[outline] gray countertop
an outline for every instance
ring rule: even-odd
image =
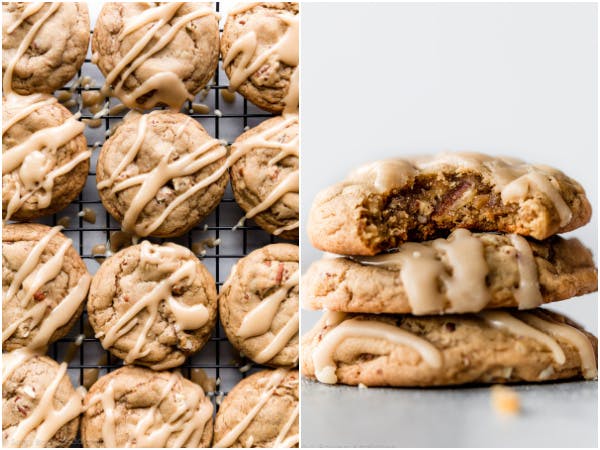
[[[515,386],[521,401],[521,414],[514,416],[502,416],[491,407],[489,387],[474,387],[423,389],[360,388],[344,386],[330,386],[302,379],[302,447],[598,447],[597,382],[570,382]]]

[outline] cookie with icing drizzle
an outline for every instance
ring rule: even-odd
[[[157,371],[135,366],[125,366],[100,378],[90,389],[85,398],[81,430],[81,436],[84,447],[94,447],[107,448],[114,447],[167,448],[205,448],[210,446],[212,436],[213,408],[212,403],[199,385],[186,379],[178,372]]]
[[[257,224],[270,233],[286,239],[298,240],[299,207],[299,127],[297,114],[290,114],[269,119],[238,137],[232,146],[232,154],[240,154],[239,158],[231,167],[230,171],[232,187],[236,201],[246,213],[244,219],[252,218]]]
[[[3,18],[3,37],[2,68],[4,80],[3,92],[5,96],[10,90],[22,95],[37,93],[51,93],[63,86],[76,75],[83,63],[88,49],[90,24],[87,4],[83,2],[37,2],[33,3],[21,2],[2,2]]]
[[[25,448],[30,447],[67,448],[74,442],[79,426],[79,417],[83,408],[83,395],[74,388],[66,371],[67,363],[58,364],[51,358],[33,353],[26,348],[2,354],[2,443],[4,448],[11,447]]]
[[[172,243],[161,245],[144,242],[122,250],[106,260],[95,275],[91,285],[87,308],[90,323],[103,347],[127,363],[145,365],[157,371],[182,365],[186,357],[199,351],[209,339],[216,320],[217,296],[215,281],[205,267],[190,250]]]
[[[220,319],[229,341],[242,353],[255,362],[272,366],[289,367],[296,366],[298,359],[298,343],[299,315],[298,311],[299,253],[297,246],[289,244],[271,244],[254,251],[238,261],[224,285],[219,296]]]
[[[382,315],[349,314],[332,312],[326,313],[313,329],[303,337],[301,366],[303,375],[324,383],[375,386],[436,386],[475,383],[496,383],[531,382],[576,378],[597,379],[597,338],[562,315],[539,308],[530,311],[504,310],[491,310],[476,314],[438,316]]]
[[[230,11],[221,37],[221,52],[223,60],[223,67],[229,79],[230,89],[237,91],[254,104],[268,111],[276,113],[287,112],[294,112],[298,110],[299,72],[299,4],[291,2],[255,2],[253,3],[240,3]]]
[[[92,38],[92,61],[97,65],[107,80],[101,92],[119,98],[123,104],[132,109],[150,109],[158,105],[165,105],[178,110],[207,84],[212,77],[218,64],[219,46],[218,17],[211,2],[186,2],[154,3],[134,2],[130,3],[112,2],[104,4],[97,21]]]
[[[53,97],[45,94],[36,94],[28,96],[20,96],[13,93],[3,96],[3,129],[2,188],[3,219],[28,220],[52,214],[63,209],[77,197],[85,185],[89,168],[90,151],[83,133],[85,125],[74,116]]]
[[[2,318],[2,347],[5,352],[24,347],[35,349],[45,349],[47,345],[65,336],[81,314],[91,280],[85,265],[69,239],[59,231],[63,228],[59,226],[52,228],[39,224],[26,223],[4,225],[2,233],[2,277],[3,295]]]
[[[298,372],[294,370],[279,369],[258,372],[244,379],[234,387],[226,397],[220,407],[215,420],[213,448],[291,448],[298,447],[299,441],[299,405]]]
[[[548,166],[531,165],[515,159],[493,157],[476,153],[444,153],[439,155],[415,158],[377,161],[357,169],[344,182],[336,184],[317,195],[310,212],[307,229],[312,244],[319,249],[338,254],[371,255],[394,248],[407,241],[420,241],[446,235],[457,227],[480,231],[499,231],[544,239],[554,234],[573,230],[587,223],[591,216],[591,206],[582,187],[578,183],[561,172]]]
[[[111,215],[122,224],[123,230],[138,236],[173,237],[182,235],[207,216],[220,202],[229,178],[226,163],[227,150],[220,141],[211,137],[198,122],[186,115],[170,111],[157,110],[144,115],[134,111],[128,113],[102,148],[98,161],[96,179],[101,201]]]
[[[576,239],[566,240],[556,236],[543,241],[536,241],[519,236],[490,233],[472,233],[464,229],[457,229],[448,238],[418,243],[405,243],[396,251],[375,256],[343,258],[327,257],[314,263],[302,277],[302,300],[304,306],[313,309],[361,313],[409,313],[418,315],[431,314],[479,312],[484,309],[504,307],[517,307],[521,309],[531,309],[543,304],[597,291],[597,273],[591,253]]]

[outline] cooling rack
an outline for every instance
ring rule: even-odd
[[[39,221],[51,226],[70,221],[62,232],[72,240],[92,276],[101,265],[101,255],[92,255],[92,248],[97,245],[106,245],[112,232],[120,231],[120,224],[111,217],[101,204],[96,187],[95,176],[96,163],[101,146],[108,137],[110,129],[122,120],[127,111],[118,114],[102,116],[100,126],[95,128],[86,125],[85,135],[92,154],[90,168],[84,190],[66,209]],[[229,184],[223,199],[211,215],[186,234],[174,239],[148,239],[154,242],[173,242],[191,248],[193,243],[213,239],[218,245],[206,248],[206,254],[199,257],[214,277],[219,290],[227,278],[235,262],[252,251],[273,242],[286,242],[269,234],[249,220],[234,231],[232,229],[244,214],[235,201]],[[219,65],[212,80],[205,89],[183,108],[182,112],[199,121],[211,136],[231,143],[248,127],[252,127],[272,116],[236,94],[234,101],[227,101],[220,92],[228,87],[227,79],[219,59]],[[255,364],[239,355],[227,340],[219,319],[210,340],[199,353],[187,359],[180,369],[185,377],[190,378],[194,369],[202,369],[215,384],[214,390],[206,392],[213,402],[216,412],[223,398],[233,386],[248,374],[261,369],[260,365]],[[88,323],[86,310],[67,336],[52,344],[47,354],[59,362],[68,360],[68,372],[75,386],[83,385],[85,381],[96,374],[100,377],[122,366],[122,361],[103,349]],[[77,77],[61,90],[70,91],[77,103],[69,109],[73,112],[81,111],[81,119],[93,119],[94,114],[86,108],[81,109],[81,93],[86,90],[99,90],[105,80],[96,66],[92,65],[89,53]],[[199,103],[208,106],[208,114],[192,113],[192,103]],[[90,223],[81,216],[85,208],[92,210],[96,216],[96,223]],[[85,86],[80,82],[86,77],[90,77],[93,84]],[[110,107],[119,104],[118,100],[110,98]],[[79,435],[72,447],[81,447]],[[226,14],[221,12],[221,25]],[[220,6],[217,2],[215,11],[219,12]],[[91,13],[93,23],[95,18],[93,9]]]

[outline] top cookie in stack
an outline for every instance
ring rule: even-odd
[[[553,234],[575,229],[590,221],[591,207],[581,186],[558,170],[544,166],[534,166],[515,159],[495,158],[480,154],[450,153],[431,157],[379,161],[355,170],[345,181],[323,191],[317,197],[310,214],[308,231],[312,244],[319,249],[351,257],[326,257],[312,265],[302,280],[302,300],[305,307],[330,311],[303,340],[303,374],[327,383],[408,386],[421,386],[483,382],[508,382],[596,376],[596,338],[562,316],[535,309],[541,304],[597,291],[597,273],[591,253],[576,239],[565,240]],[[532,311],[494,310],[506,307]]]

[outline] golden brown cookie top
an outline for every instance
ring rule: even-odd
[[[178,110],[207,84],[214,74],[218,62],[219,48],[219,36],[218,17],[211,2],[174,2],[157,4],[140,2],[125,3],[113,2],[104,4],[94,30],[92,42],[92,61],[96,63],[106,78],[106,83],[102,91],[107,95],[113,95],[119,98],[123,104],[132,109],[150,109],[158,105],[165,105]]]
[[[298,240],[299,210],[299,129],[298,116],[294,114],[269,119],[239,136],[232,145],[232,156],[238,158],[231,167],[231,178],[233,191],[237,202],[246,212],[245,218],[251,218],[259,225],[268,232],[286,239]]]
[[[24,223],[3,226],[2,266],[3,305],[2,309],[3,327],[3,350],[12,350],[23,347],[35,349],[44,348],[49,344],[66,335],[81,313],[91,280],[85,265],[72,245],[72,241],[60,232],[61,227],[49,227],[44,225]]]
[[[122,250],[106,260],[95,275],[91,285],[87,308],[90,322],[103,347],[130,364],[140,364],[159,370],[180,366],[186,357],[198,351],[209,339],[216,319],[217,299],[216,287],[213,277],[190,250],[172,243],[161,245],[144,242]]]
[[[2,183],[3,215],[5,219],[27,220],[51,214],[67,206],[81,191],[86,181],[91,153],[87,148],[87,142],[83,134],[84,124],[75,117],[53,97],[45,94],[36,94],[28,96],[9,95],[3,97],[3,170]]]
[[[212,211],[220,201],[228,180],[227,167],[225,163],[227,151],[222,142],[211,137],[197,121],[181,113],[157,110],[147,114],[140,114],[134,111],[128,113],[102,148],[99,156],[96,179],[101,200],[112,216],[122,224],[124,230],[140,236],[172,237],[182,235]]]
[[[158,372],[137,366],[125,366],[100,378],[90,389],[84,401],[85,411],[82,420],[81,436],[84,447],[127,447],[125,446],[168,448],[209,447],[212,435],[212,419],[213,405],[200,386],[186,379],[178,372]]]
[[[258,372],[240,381],[225,398],[218,411],[215,422],[213,447],[218,448],[239,447],[248,448],[253,447],[274,448],[297,447],[299,440],[299,405],[298,372],[294,370],[279,369]]]
[[[66,371],[66,362],[60,365],[50,358],[32,353],[27,348],[2,354],[2,437],[3,447],[43,447],[68,448],[75,439],[79,425],[79,416],[82,411],[83,395],[74,389]]]
[[[220,316],[223,327],[231,343],[244,355],[257,363],[285,367],[296,366],[298,359],[298,339],[299,317],[298,310],[299,254],[297,246],[289,244],[271,244],[252,252],[237,262],[222,288],[219,298]]]
[[[221,43],[221,51],[224,69],[229,79],[230,89],[236,90],[256,105],[271,112],[298,112],[299,68],[299,4],[291,2],[256,2],[237,5],[230,13],[224,27]]]
[[[90,35],[90,24],[87,4],[83,2],[48,2],[44,3],[10,2],[2,2],[3,18],[3,55],[2,59],[3,83],[3,94],[7,95],[12,92],[23,95],[35,93],[50,93],[63,86],[76,75],[86,57]]]

